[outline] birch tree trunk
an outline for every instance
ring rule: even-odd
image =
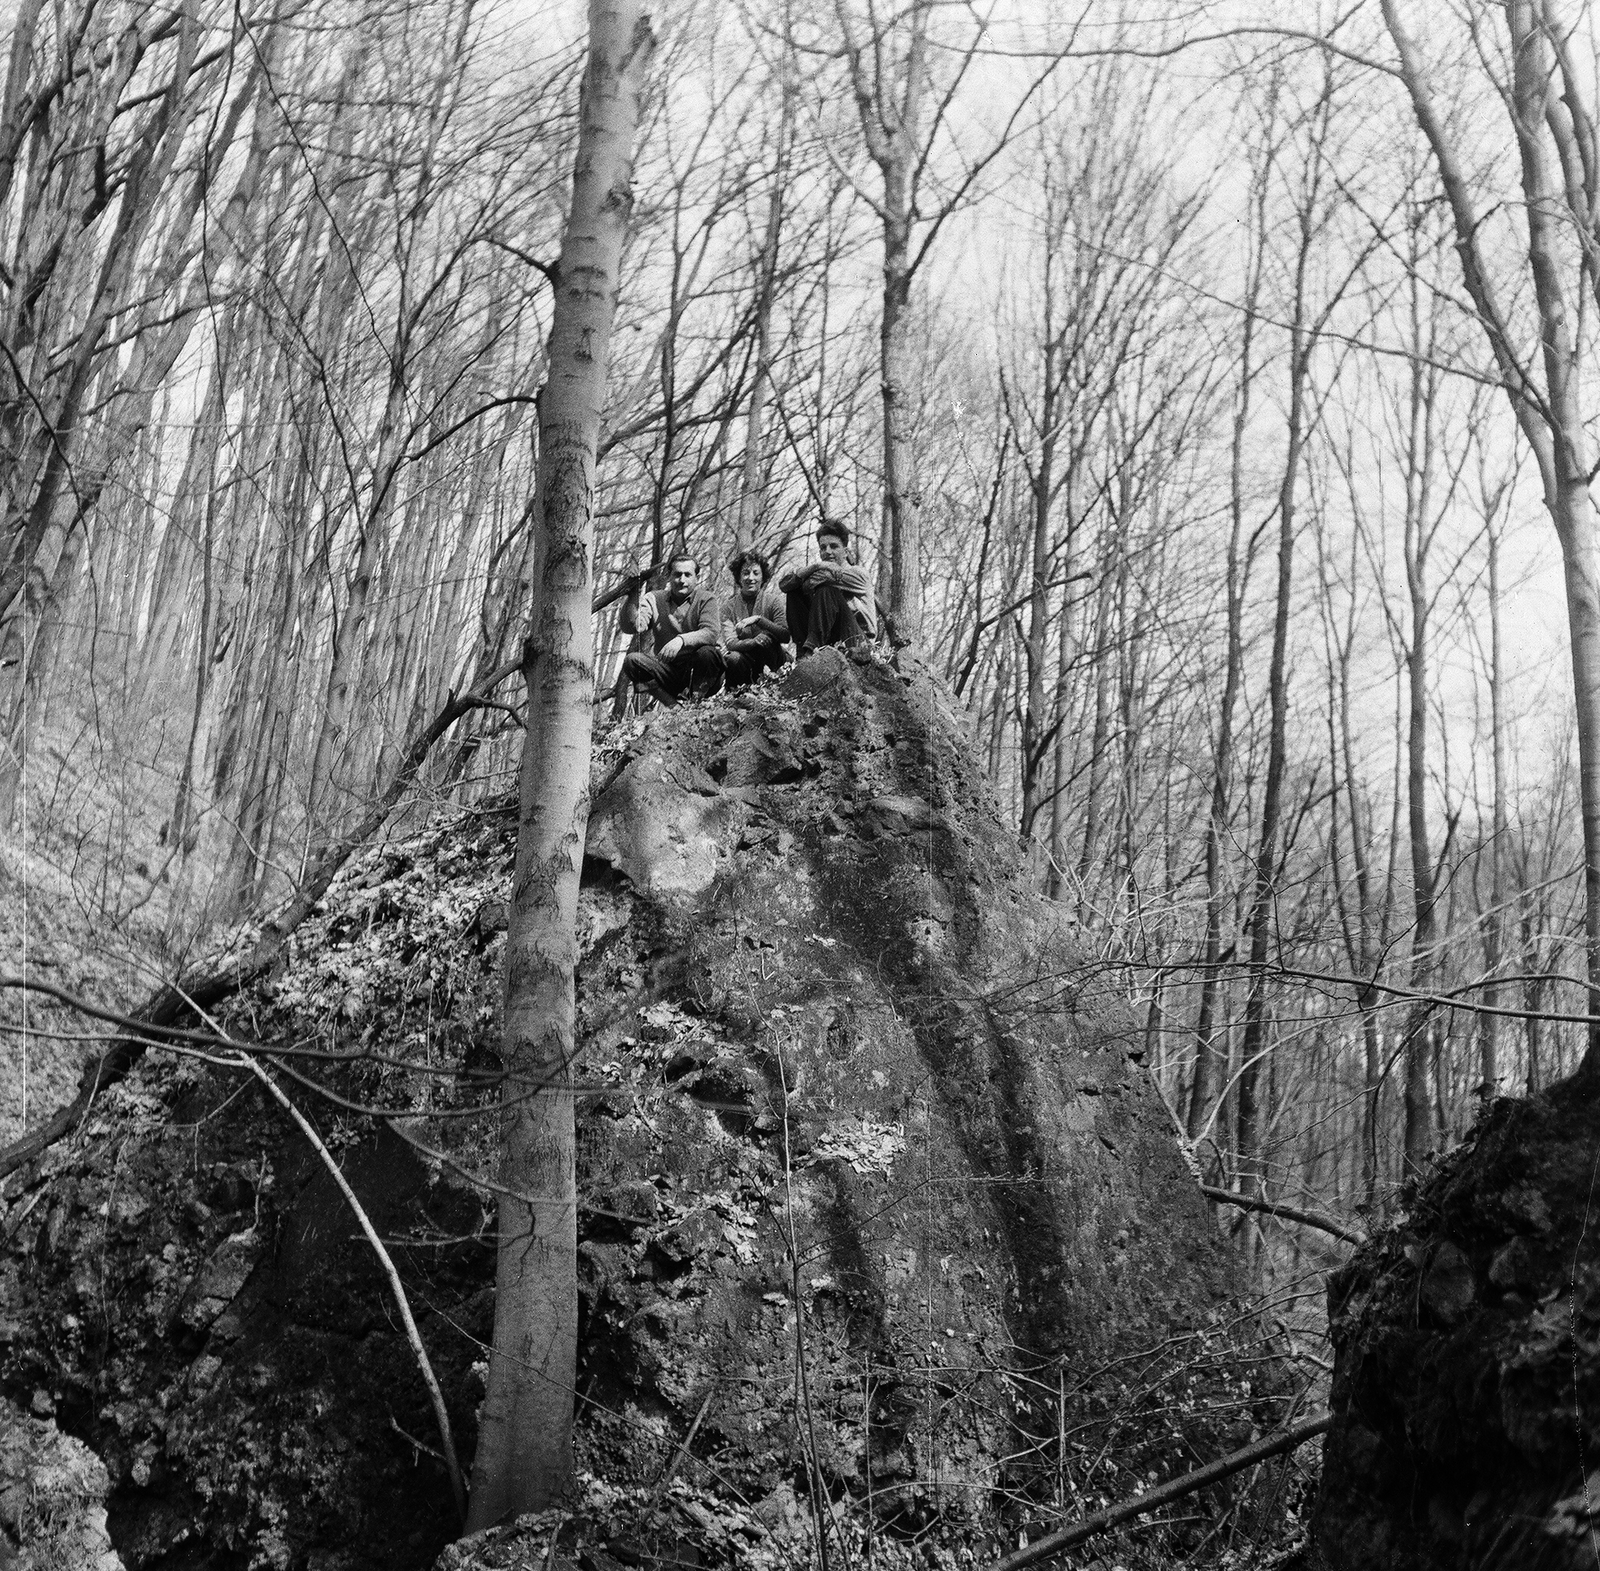
[[[501,1182],[522,1199],[501,1198],[494,1338],[467,1525],[468,1532],[553,1503],[570,1479],[577,1323],[573,1100],[575,925],[588,802],[593,684],[592,580],[595,465],[619,275],[631,201],[633,146],[654,38],[639,0],[589,0],[589,57],[582,89],[571,211],[560,255],[547,380],[541,399],[531,626],[522,657],[529,702],[520,783],[520,822],[506,958]]]

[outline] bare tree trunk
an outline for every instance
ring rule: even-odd
[[[907,197],[908,169],[897,161],[884,169],[886,197],[884,280],[880,345],[882,382],[884,493],[889,527],[889,608],[903,636],[919,638],[922,619],[922,588],[919,568],[921,499],[916,480],[911,438],[910,390],[913,382],[910,307],[910,222]]]
[[[1060,900],[1065,892],[1067,859],[1067,789],[1070,779],[1067,714],[1071,699],[1071,686],[1068,679],[1072,669],[1073,619],[1069,587],[1064,595],[1058,625],[1055,690],[1052,721],[1053,739],[1052,791],[1050,803],[1050,851],[1047,892],[1051,899]],[[1069,540],[1076,527],[1076,488],[1070,474],[1066,486]]]
[[[1418,994],[1432,991],[1438,940],[1437,893],[1428,819],[1428,665],[1431,603],[1426,583],[1428,548],[1432,534],[1428,515],[1432,465],[1434,372],[1425,365],[1434,346],[1423,341],[1420,326],[1420,293],[1424,286],[1418,272],[1418,218],[1411,225],[1410,277],[1412,341],[1417,353],[1409,368],[1410,389],[1407,430],[1403,551],[1411,632],[1405,654],[1408,706],[1407,759],[1407,811],[1413,895],[1411,987]],[[1420,1173],[1432,1147],[1435,1133],[1429,1096],[1429,1073],[1440,1052],[1438,1012],[1430,1004],[1417,1004],[1409,1011],[1404,1044],[1404,1157],[1407,1176]]]
[[[1056,353],[1051,316],[1052,278],[1047,267],[1044,284],[1046,339],[1041,395],[1040,448],[1037,469],[1029,474],[1032,523],[1029,593],[1029,619],[1024,646],[1027,680],[1021,742],[1021,801],[1020,834],[1024,847],[1031,847],[1049,738],[1046,722],[1046,658],[1049,612],[1047,588],[1051,542],[1050,515],[1054,489]]]
[[[533,605],[523,664],[528,700],[515,880],[506,955],[501,1182],[524,1199],[501,1198],[494,1340],[467,1526],[473,1532],[518,1512],[545,1509],[560,1496],[570,1476],[577,1329],[575,1156],[571,1076],[575,1042],[576,913],[588,800],[593,680],[592,582],[595,463],[623,244],[631,205],[633,147],[653,40],[640,0],[590,0],[588,62],[583,85],[571,211],[560,255],[547,384],[541,394]]]
[[[1271,927],[1277,881],[1282,794],[1287,768],[1287,663],[1296,519],[1296,493],[1304,439],[1306,374],[1311,346],[1303,327],[1296,325],[1291,332],[1290,356],[1291,376],[1288,453],[1279,497],[1278,563],[1273,630],[1268,683],[1269,719],[1268,757],[1246,932],[1250,969],[1241,1046],[1241,1065],[1237,1082],[1238,1130],[1238,1164],[1240,1181],[1260,1186],[1260,1074],[1270,1029],[1266,968],[1271,946]],[[1309,248],[1308,235],[1301,251],[1302,275]]]
[[[750,549],[762,509],[765,454],[763,448],[766,407],[771,393],[771,324],[784,202],[784,158],[787,141],[789,102],[786,89],[783,126],[770,198],[760,272],[756,327],[756,362],[746,421],[740,493],[735,539],[736,554]]]
[[[1504,962],[1506,938],[1506,875],[1509,831],[1505,787],[1505,721],[1503,711],[1503,670],[1501,636],[1498,533],[1491,522],[1488,537],[1488,584],[1490,619],[1490,687],[1492,778],[1491,909],[1485,929],[1485,954],[1487,981],[1482,1000],[1490,1012],[1500,1006],[1499,972]],[[1480,1042],[1480,1070],[1483,1098],[1495,1096],[1501,1078],[1498,1057],[1498,1016],[1487,1012],[1482,1019]]]
[[[1109,727],[1108,680],[1105,652],[1110,642],[1110,575],[1104,571],[1102,555],[1101,581],[1096,603],[1093,626],[1095,679],[1094,722],[1089,755],[1084,825],[1077,871],[1079,921],[1085,925],[1089,923],[1093,908],[1090,875],[1100,830],[1102,779],[1102,765]]]
[[[1223,928],[1228,904],[1223,886],[1222,849],[1230,830],[1235,711],[1244,670],[1243,611],[1253,549],[1244,552],[1244,441],[1248,427],[1255,372],[1253,361],[1254,334],[1265,252],[1266,168],[1257,180],[1253,217],[1257,234],[1246,298],[1239,365],[1239,388],[1232,427],[1230,453],[1230,529],[1226,560],[1225,661],[1223,689],[1219,705],[1210,804],[1204,851],[1206,910],[1203,971],[1196,1027],[1196,1054],[1186,1127],[1191,1142],[1205,1129],[1217,1082],[1216,1007],[1222,984],[1221,969]]]
[[[363,652],[372,583],[404,447],[403,419],[407,388],[405,375],[406,351],[403,341],[393,352],[391,376],[371,480],[372,494],[364,507],[344,607],[333,606],[335,620],[330,663],[307,794],[308,860],[315,861],[323,848],[337,838],[349,814],[338,799],[355,784],[349,777],[339,778],[335,771],[346,756],[352,687]]]
[[[905,12],[886,27],[875,22],[867,46],[856,43],[841,0],[834,5],[845,40],[852,84],[867,149],[881,176],[882,198],[876,205],[884,242],[880,337],[884,525],[888,541],[887,600],[900,631],[911,640],[921,637],[922,591],[919,567],[921,499],[916,480],[912,445],[910,397],[914,368],[909,309],[915,261],[912,254],[914,200],[926,155],[924,109],[927,97],[930,0],[913,0]],[[888,28],[903,25],[909,30],[903,60],[891,64],[895,49]]]

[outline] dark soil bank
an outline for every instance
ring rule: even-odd
[[[1315,1536],[1328,1565],[1339,1570],[1458,1571],[1593,1571],[1600,1515],[1600,1105],[1560,1087],[1533,1100],[1497,1103],[1469,1142],[1425,1187],[1405,1223],[1360,1251],[1330,1286],[1330,1308],[1337,1358],[1332,1401],[1337,1424],[1327,1440]]]
[[[1031,894],[941,689],[917,669],[848,663],[828,650],[775,686],[615,729],[598,753],[582,912],[580,1161],[582,1331],[577,1512],[616,1548],[706,1563],[786,1564],[823,1510],[866,1512],[926,1564],[1015,1544],[1053,1491],[1128,1494],[1278,1422],[1285,1409],[1258,1368],[1250,1385],[1230,1372],[1219,1250],[1116,1000],[1098,994],[1060,909]],[[110,1535],[128,1567],[424,1567],[455,1533],[431,1412],[379,1269],[319,1160],[248,1078],[163,1053],[103,1100],[81,1138],[8,1182],[0,1212],[0,1379],[6,1397],[89,1445],[108,1470]],[[272,981],[233,1003],[223,1023],[253,1044],[375,1054],[356,1064],[287,1059],[357,1104],[416,1110],[402,1130],[445,1154],[428,1160],[375,1118],[299,1093],[394,1253],[443,1386],[463,1456],[470,1458],[493,1307],[492,1214],[451,1165],[492,1172],[492,1119],[472,1117],[495,1059],[512,817],[483,811],[353,863]],[[422,1078],[381,1059],[431,1064]]]

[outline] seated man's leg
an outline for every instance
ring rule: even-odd
[[[756,681],[765,669],[779,669],[788,658],[784,648],[769,637],[737,640],[729,644],[725,652],[726,684],[731,688],[748,685]]]
[[[785,596],[785,617],[791,640],[798,652],[804,650],[810,616],[810,592],[804,588],[796,588],[787,592]]]
[[[689,685],[692,696],[703,697],[712,695],[721,688],[724,678],[724,659],[722,650],[716,646],[702,645],[688,652],[690,672]]]
[[[622,665],[622,673],[625,678],[636,685],[659,684],[667,674],[666,664],[652,653],[637,650],[624,654]]]
[[[847,597],[835,584],[820,584],[807,589],[798,589],[789,593],[786,603],[786,616],[798,653],[802,654],[826,644],[842,643],[854,636],[855,628]]]
[[[642,651],[633,651],[624,656],[622,671],[625,677],[635,684],[668,701],[675,699],[688,686],[692,673],[690,660],[681,655],[676,661],[669,662],[654,654]]]
[[[724,666],[726,683],[730,689],[747,685],[754,681],[761,671],[757,640],[733,640],[724,651]]]

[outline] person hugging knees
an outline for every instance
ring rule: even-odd
[[[667,587],[644,594],[642,581],[634,586],[619,614],[620,625],[627,633],[653,633],[654,652],[634,650],[623,657],[623,676],[664,705],[672,705],[687,692],[693,698],[712,696],[723,684],[724,662],[721,607],[716,596],[698,584],[698,564],[694,555],[680,551],[669,560]]]
[[[775,587],[769,585],[771,570],[766,558],[754,550],[740,551],[728,564],[736,586],[723,603],[726,679],[730,688],[752,684],[766,669],[780,669],[790,659],[784,646],[790,637],[784,600]]]
[[[873,587],[865,571],[854,563],[849,552],[849,530],[842,521],[825,517],[817,530],[818,561],[781,577],[779,587],[785,596],[786,623],[800,659],[829,644],[860,648],[877,637],[876,603]]]

